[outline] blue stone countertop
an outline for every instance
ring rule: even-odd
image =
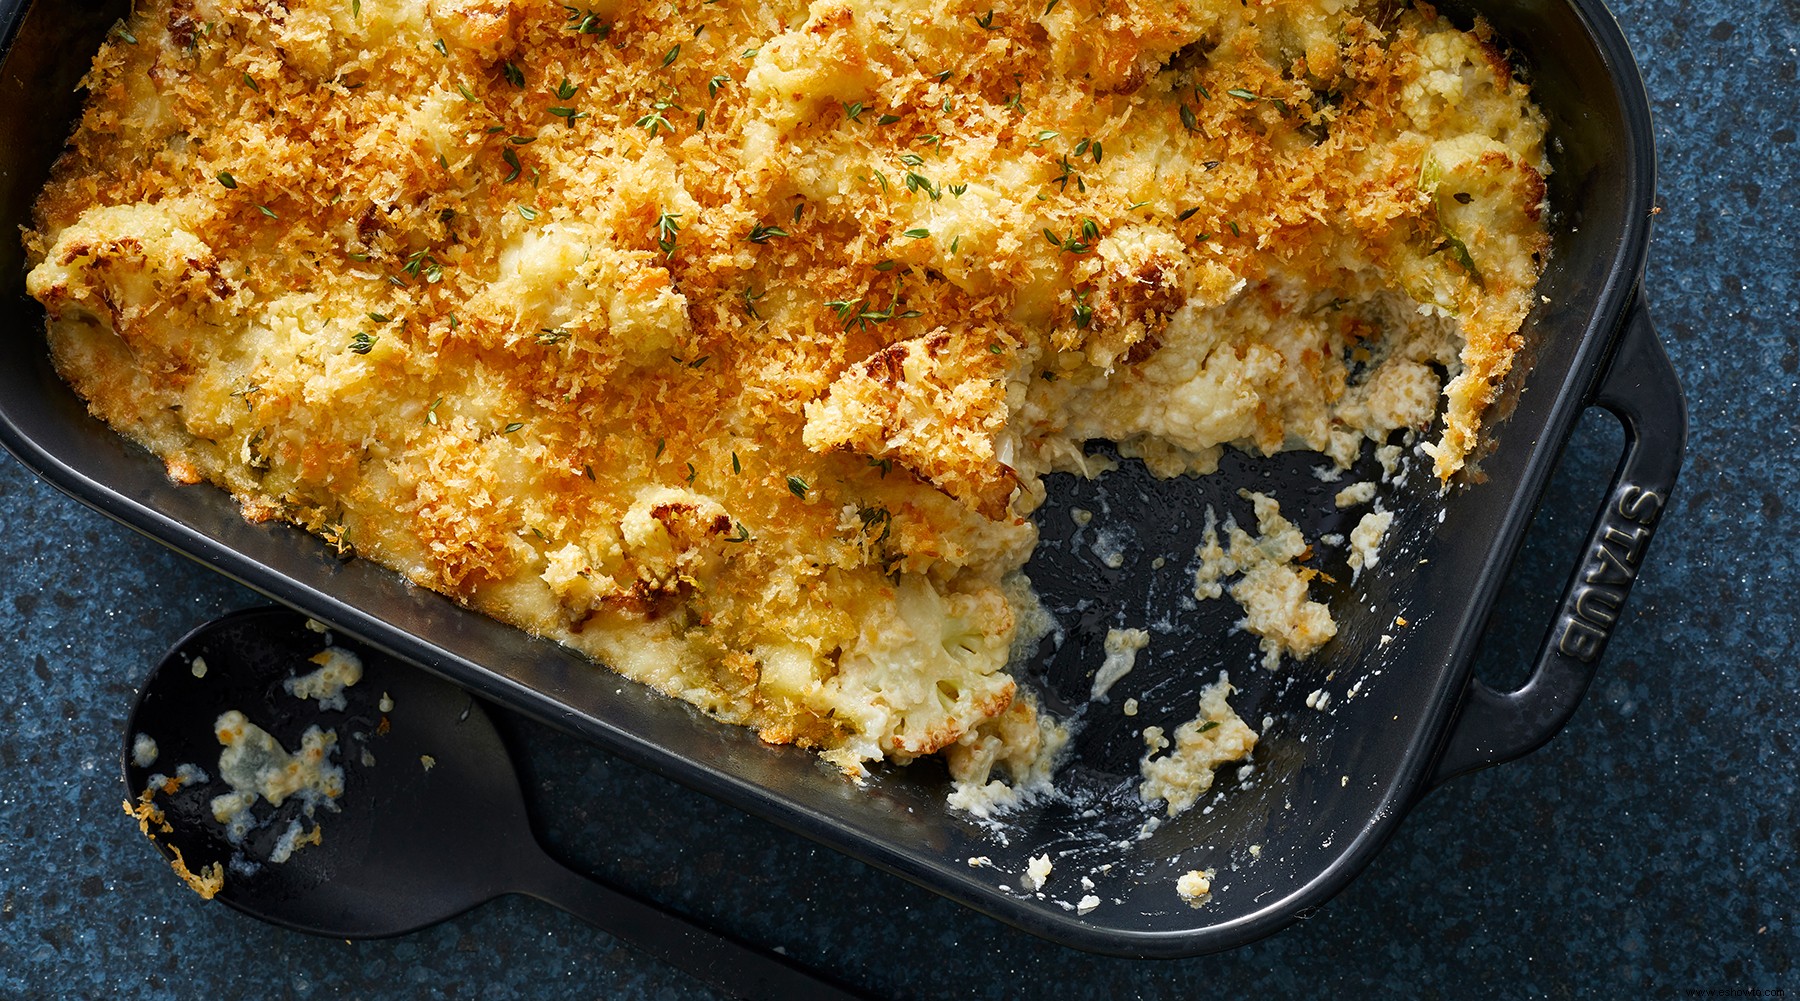
[[[882,997],[1088,998],[1230,996],[1691,996],[1690,991],[1800,987],[1795,881],[1800,684],[1795,507],[1800,494],[1800,267],[1796,120],[1800,9],[1790,0],[1629,0],[1614,5],[1642,66],[1655,112],[1661,189],[1646,286],[1660,334],[1684,385],[1693,421],[1686,470],[1589,695],[1564,732],[1541,753],[1454,781],[1422,800],[1367,871],[1311,918],[1239,951],[1176,962],[1100,958],[1038,940],[531,722],[517,722],[547,840],[576,863],[760,942],[818,962]],[[184,890],[119,809],[122,720],[149,665],[190,626],[261,598],[80,506],[0,456],[0,663],[8,678],[0,725],[0,997],[706,998],[706,988],[540,902],[511,896],[407,938],[355,943],[306,937],[248,919]],[[1540,596],[1559,589],[1623,438],[1614,419],[1594,410],[1582,422],[1491,627],[1479,671],[1502,681],[1541,637],[1548,612]],[[611,803],[645,804],[646,821],[620,819]]]

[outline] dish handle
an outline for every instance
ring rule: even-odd
[[[1687,433],[1686,407],[1678,379],[1659,341],[1640,292],[1631,306],[1616,355],[1589,404],[1610,410],[1623,424],[1627,444],[1604,503],[1588,535],[1583,558],[1571,575],[1528,682],[1514,692],[1499,692],[1470,676],[1457,714],[1429,782],[1433,786],[1457,775],[1524,756],[1549,741],[1571,718],[1590,684],[1593,673],[1622,612],[1679,471]]]

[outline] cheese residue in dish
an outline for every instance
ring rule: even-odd
[[[1246,613],[1238,626],[1259,637],[1265,669],[1276,670],[1284,653],[1299,658],[1307,657],[1335,635],[1338,628],[1327,604],[1311,599],[1310,584],[1319,572],[1297,564],[1313,551],[1298,528],[1281,515],[1279,503],[1267,495],[1245,491],[1240,494],[1252,501],[1260,535],[1254,538],[1231,519],[1225,525],[1229,547],[1220,544],[1216,514],[1208,508],[1202,542],[1197,549],[1196,598],[1217,598],[1228,590],[1222,581],[1237,574],[1238,579],[1227,587],[1230,595]]]
[[[1092,682],[1090,698],[1097,701],[1105,699],[1110,688],[1131,671],[1135,666],[1137,654],[1149,644],[1149,634],[1145,630],[1133,628],[1119,629],[1109,629],[1103,643],[1105,657]]]
[[[334,800],[344,792],[344,771],[329,760],[337,741],[336,732],[312,725],[303,732],[299,749],[290,754],[273,735],[248,720],[240,710],[230,710],[220,715],[213,726],[222,749],[219,761],[219,775],[233,790],[212,799],[213,818],[226,826],[227,838],[237,845],[258,822],[250,809],[260,800],[277,807],[291,797],[298,800],[307,818],[320,806],[335,810]]]
[[[1056,741],[1007,669],[1018,611],[1004,584],[1031,554],[1045,472],[1100,470],[1083,444],[1104,437],[1161,475],[1212,471],[1224,447],[1321,450],[1341,467],[1397,429],[1444,425],[1427,450],[1444,478],[1461,467],[1514,352],[1544,254],[1544,124],[1482,24],[1460,31],[1430,10],[1371,0],[933,3],[865,0],[575,7],[490,0],[144,0],[101,50],[85,80],[91,101],[26,234],[30,293],[46,306],[53,362],[100,416],[162,457],[176,481],[220,483],[254,520],[286,519],[442,592],[778,742],[808,745],[854,776],[874,762],[946,752],[960,789],[1034,782]],[[1233,587],[1270,654],[1303,655],[1330,633],[1286,560],[1269,560]]]
[[[1213,784],[1217,767],[1247,757],[1254,748],[1258,737],[1226,702],[1231,689],[1228,675],[1222,672],[1218,680],[1200,693],[1199,715],[1175,728],[1172,743],[1161,727],[1151,726],[1143,730],[1146,752],[1140,762],[1140,796],[1148,803],[1163,800],[1170,818],[1188,810]]]
[[[347,707],[346,688],[356,684],[362,678],[363,668],[360,658],[354,652],[335,646],[329,646],[310,658],[310,662],[320,666],[310,673],[289,678],[284,683],[284,688],[289,694],[302,699],[316,699],[321,709],[342,711]]]
[[[1379,559],[1380,545],[1393,520],[1393,513],[1389,511],[1372,511],[1362,516],[1350,534],[1349,564],[1354,573],[1360,574],[1362,570],[1375,566]]]
[[[158,756],[158,746],[155,740],[146,734],[140,732],[134,736],[132,751],[132,763],[140,768],[148,768],[155,762]]]
[[[1191,870],[1179,877],[1176,886],[1177,894],[1191,905],[1198,905],[1211,891],[1211,871]]]

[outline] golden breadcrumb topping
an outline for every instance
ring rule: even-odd
[[[28,289],[46,306],[54,361],[97,414],[163,457],[176,480],[225,486],[253,519],[287,519],[477,609],[566,644],[768,739],[817,747],[846,770],[951,749],[960,774],[1028,773],[1047,733],[1005,669],[1016,614],[1002,583],[1030,554],[1043,472],[1081,468],[1085,441],[1109,438],[1162,474],[1212,469],[1222,447],[1319,449],[1346,465],[1367,440],[1444,421],[1432,454],[1442,477],[1459,469],[1515,348],[1544,252],[1544,123],[1487,35],[1384,0],[944,0],[692,0],[567,6],[522,0],[145,0],[95,57],[88,108],[37,209]]]

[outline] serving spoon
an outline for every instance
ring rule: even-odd
[[[238,911],[296,930],[337,938],[372,938],[404,934],[440,922],[507,893],[523,893],[559,907],[638,949],[738,997],[847,999],[857,996],[787,958],[732,939],[640,897],[576,873],[551,859],[532,832],[519,779],[506,747],[481,704],[465,691],[402,661],[331,633],[297,613],[276,607],[231,613],[193,630],[161,660],[140,693],[126,732],[125,773],[130,807],[147,803],[157,811],[144,826],[161,853],[196,876],[222,875],[216,897]],[[276,808],[261,800],[251,810],[259,822],[234,844],[212,811],[212,799],[232,790],[220,776],[221,745],[213,729],[218,716],[235,709],[294,752],[311,725],[336,735],[328,760],[343,769],[342,794],[307,816],[299,797],[289,796]],[[309,658],[333,645],[356,654],[364,668],[360,682],[344,689],[342,709],[290,693],[286,681],[315,670]],[[308,836],[316,825],[318,844],[301,843],[283,863],[268,861],[290,829]],[[184,784],[176,777],[185,763],[203,769]]]

